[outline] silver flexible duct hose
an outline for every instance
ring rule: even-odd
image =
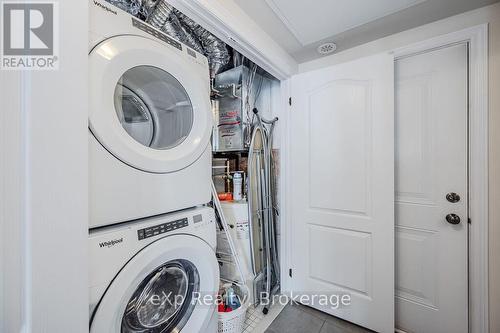
[[[158,1],[159,0],[143,0],[143,5],[140,12],[141,12],[142,16],[145,18],[149,17],[154,9]]]
[[[174,8],[164,0],[159,0],[156,5],[151,11],[149,15],[145,21],[154,27],[163,31],[169,35],[175,38],[180,39],[178,32],[177,34],[178,29],[172,24],[171,18],[174,14],[173,15]]]
[[[210,77],[213,79],[220,69],[229,62],[230,58],[226,44],[198,24],[194,21],[177,10],[165,0],[107,0],[107,1],[137,17],[143,18],[147,23],[184,43],[198,52],[203,54],[208,58],[210,69]]]
[[[107,0],[108,2],[121,9],[124,10],[133,15],[136,16],[140,13],[142,5],[142,0]]]
[[[229,53],[227,49],[226,44],[188,17],[176,9],[175,13],[182,25],[186,26],[199,40],[209,61],[210,67],[210,75],[212,79],[217,74],[221,67],[227,64],[230,59]]]
[[[146,20],[146,22],[188,45],[188,46],[201,53],[204,55],[205,51],[197,37],[186,27],[182,24],[178,17],[178,11],[165,0],[158,0],[155,7],[150,13]]]
[[[179,33],[182,35],[180,40],[198,52],[202,54],[206,54],[204,47],[203,47],[201,42],[189,29],[189,28],[182,24],[177,15],[173,15],[173,18],[176,22],[176,28],[177,26]]]

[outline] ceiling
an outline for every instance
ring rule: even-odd
[[[279,44],[300,63],[322,57],[316,50],[320,44],[331,41],[337,43],[337,52],[383,37],[454,15],[500,1],[500,0],[306,0],[233,0]]]

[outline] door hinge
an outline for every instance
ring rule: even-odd
[[[468,224],[471,224],[471,220],[472,219],[468,218]]]
[[[289,272],[289,276],[292,277],[293,273],[292,275],[292,270],[290,267]]]
[[[289,98],[288,102],[291,107],[292,104],[292,97],[289,97]]]

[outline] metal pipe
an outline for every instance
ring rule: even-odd
[[[255,165],[257,166],[255,172],[256,187],[256,191],[257,191],[255,196],[257,200],[257,209],[255,210],[258,222],[259,238],[259,248],[260,270],[263,271],[263,266],[266,261],[265,252],[265,244],[263,230],[264,225],[263,221],[262,208],[261,210],[262,204],[262,198],[261,193],[263,184],[262,184],[260,176],[261,157],[260,150],[256,156],[256,161]]]
[[[255,255],[255,247],[256,241],[254,237],[253,231],[255,227],[259,227],[254,218],[255,206],[259,207],[258,203],[254,203],[254,194],[251,190],[252,186],[250,185],[254,178],[254,165],[257,159],[255,151],[255,141],[253,138],[249,149],[248,163],[247,172],[248,175],[247,180],[247,189],[248,211],[250,231],[250,239],[251,261],[253,273],[256,276],[259,272],[257,265],[257,261]],[[254,136],[258,133],[254,132],[252,136]]]
[[[264,241],[264,245],[266,261],[266,266],[265,270],[266,278],[266,293],[269,297],[271,292],[272,286],[272,268],[271,259],[269,231],[269,224],[267,211],[266,207],[264,206],[263,209],[263,221]],[[265,206],[266,201],[267,191],[265,169],[260,169],[260,173],[261,183],[264,185],[261,189],[261,195]]]

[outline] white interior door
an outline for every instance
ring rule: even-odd
[[[467,134],[467,44],[461,44],[396,60],[396,259],[396,327],[408,332],[433,333],[468,332],[467,315]],[[447,214],[454,214],[461,219],[459,224],[450,224],[446,219]],[[451,201],[447,200],[447,193],[456,193],[461,197]]]
[[[309,301],[313,307],[379,332],[394,332],[394,99],[394,58],[386,53],[319,70],[298,75],[292,79],[292,95],[294,100],[290,128],[291,157],[290,162],[291,182],[290,187],[292,235],[292,290],[295,294],[340,295],[350,295],[351,305],[337,307]]]

